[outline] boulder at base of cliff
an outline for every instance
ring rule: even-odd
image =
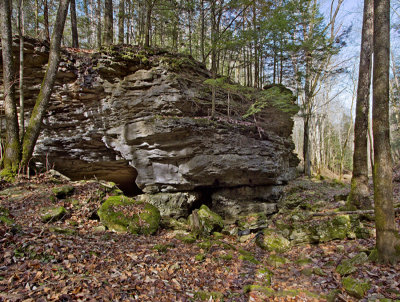
[[[161,216],[165,216],[177,219],[182,217],[186,218],[190,213],[189,211],[193,204],[199,200],[200,194],[196,192],[179,192],[175,193],[167,193],[147,194],[143,194],[136,197],[137,200],[149,203],[155,206],[159,209]]]
[[[122,195],[120,196],[113,196],[108,198],[102,205],[98,211],[101,223],[110,229],[119,232],[128,232],[132,234],[154,234],[158,229],[160,221],[160,213],[158,209],[151,204],[135,200]]]
[[[193,232],[202,235],[209,235],[215,231],[220,231],[223,229],[224,225],[222,217],[210,210],[206,205],[202,205],[199,210],[194,210],[188,218],[188,223],[191,228]]]

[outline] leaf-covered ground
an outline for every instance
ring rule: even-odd
[[[360,299],[349,295],[342,286],[342,277],[336,271],[337,265],[363,251],[369,252],[374,247],[374,239],[342,240],[315,245],[305,244],[292,247],[289,251],[277,255],[261,249],[255,243],[254,234],[245,239],[226,235],[221,238],[200,239],[193,243],[186,243],[176,239],[173,231],[162,229],[153,236],[136,236],[115,233],[102,228],[96,214],[101,202],[113,189],[108,185],[93,181],[71,183],[75,189],[71,196],[64,199],[54,198],[53,188],[61,187],[68,183],[45,174],[29,179],[20,179],[13,185],[1,183],[0,204],[2,215],[14,220],[14,224],[0,222],[0,301],[225,301],[324,301],[330,297],[342,301],[400,299],[400,266],[385,266],[369,261],[359,266],[350,276],[356,279],[368,281],[371,286],[364,298]],[[322,211],[340,206],[339,195],[347,194],[348,186],[326,181],[309,180],[300,178],[286,188],[288,199],[293,193],[304,204],[309,204],[304,210],[315,210]],[[56,205],[65,207],[68,213],[61,221],[44,223],[41,219],[43,208]],[[270,218],[274,222],[285,219],[281,213]]]

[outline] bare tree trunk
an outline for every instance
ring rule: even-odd
[[[50,41],[50,36],[49,23],[48,6],[48,1],[46,0],[44,0],[44,19],[45,35],[45,39],[48,41]]]
[[[18,10],[18,21],[19,41],[20,45],[19,50],[19,55],[20,59],[19,64],[19,94],[20,94],[19,123],[20,137],[22,137],[24,132],[24,8],[23,10],[24,4],[24,0],[19,0],[18,5],[19,5]]]
[[[97,0],[96,14],[97,24],[97,30],[96,28],[97,34],[96,32],[97,38],[97,47],[100,48],[101,48],[102,44],[102,32],[101,15],[101,0]]]
[[[378,252],[378,259],[384,263],[396,263],[400,258],[399,232],[395,220],[395,215],[393,201],[393,170],[389,132],[389,84],[390,40],[390,0],[374,0],[374,36],[373,49],[374,53],[373,88],[373,126],[374,148],[374,190],[375,212],[376,238],[376,245]]]
[[[62,37],[70,0],[60,0],[60,2],[54,27],[50,47],[50,51],[48,65],[41,87],[41,88],[34,107],[32,111],[28,126],[25,134],[23,138],[22,160],[21,164],[23,167],[27,166],[31,158],[38,137],[40,133],[41,125],[49,103],[55,80],[60,60],[60,53]]]
[[[310,137],[309,133],[310,125],[310,117],[308,113],[307,112],[304,118],[304,127],[303,146],[303,150],[304,170],[304,174],[309,177],[311,177],[311,168],[310,147]]]
[[[217,61],[216,63],[217,58],[216,39],[217,32],[216,11],[216,0],[212,0],[211,7],[211,68],[212,78],[214,79],[216,78],[217,68]],[[216,91],[215,82],[212,88],[212,101],[211,118],[214,118],[215,116]]]
[[[257,20],[256,1],[254,1],[253,4],[253,21],[254,41],[254,87],[257,88],[259,87],[259,70],[258,51],[258,35]]]
[[[39,5],[38,0],[35,0],[35,33],[36,39],[39,35]]]
[[[103,38],[105,46],[106,45],[111,45],[113,42],[113,4],[112,0],[105,0],[104,13],[104,34]]]
[[[311,58],[309,53],[306,53],[306,70],[304,90],[304,106],[303,104],[304,110],[304,127],[303,148],[304,170],[304,174],[309,177],[311,177],[311,170],[310,149],[310,144],[309,133],[311,114],[311,104],[312,100],[311,99],[310,82],[311,64],[310,62]]]
[[[372,206],[369,199],[368,176],[368,124],[369,106],[371,79],[372,60],[373,40],[373,10],[374,0],[364,0],[364,10],[360,61],[356,108],[356,115],[354,133],[353,173],[351,183],[351,190],[348,199],[349,204],[359,209],[366,209]]]
[[[118,21],[118,43],[123,44],[124,42],[124,30],[125,12],[125,0],[119,0],[119,4]]]
[[[79,42],[78,35],[77,24],[76,9],[75,0],[69,0],[71,1],[70,6],[71,27],[72,35],[72,47],[75,48],[79,48]]]
[[[188,22],[189,38],[188,36],[189,44],[189,53],[191,57],[192,55],[192,9],[193,8],[189,7],[188,14]]]
[[[11,18],[12,14],[11,7],[12,4],[10,0],[0,0],[1,22],[1,42],[2,48],[3,70],[4,96],[4,103],[6,126],[6,144],[3,164],[6,172],[16,173],[19,168],[20,150],[19,131],[17,113],[15,98],[15,86],[16,78],[15,80],[12,49],[12,39]]]
[[[205,54],[205,16],[204,9],[205,11],[204,4],[204,0],[201,0],[200,17],[201,26],[200,39],[200,47],[201,53],[202,63],[205,63],[206,59]]]
[[[147,4],[146,13],[145,32],[145,47],[149,47],[150,45],[150,38],[151,24],[151,20],[152,12],[154,4],[153,0],[147,0],[146,3]]]

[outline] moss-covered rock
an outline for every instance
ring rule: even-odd
[[[256,285],[245,285],[243,288],[243,293],[249,293],[253,291],[256,291],[261,292],[267,295],[268,296],[273,296],[275,295],[275,291],[271,288],[266,286]]]
[[[310,227],[311,235],[311,242],[326,242],[337,239],[345,239],[352,230],[351,227],[351,223],[349,215],[339,215],[341,216],[336,216],[332,218],[329,218],[323,221],[314,222]]]
[[[76,234],[76,230],[68,228],[54,227],[50,227],[49,230],[51,232],[59,234],[67,235],[71,236]]]
[[[326,301],[329,302],[334,302],[338,299],[337,298],[341,291],[338,289],[333,289],[335,290],[331,290],[326,296]]]
[[[289,237],[290,241],[294,244],[307,243],[311,241],[311,231],[306,227],[298,225],[291,233]]]
[[[290,245],[290,241],[278,233],[272,230],[268,229],[267,229],[263,231],[263,236],[257,236],[257,237],[256,241],[257,245],[266,250],[272,252],[283,252],[289,249]]]
[[[221,231],[224,225],[222,217],[210,210],[206,205],[202,205],[199,210],[195,210],[188,218],[188,223],[194,232],[198,233],[201,235],[209,235],[215,231]]]
[[[57,198],[60,199],[64,199],[69,196],[74,192],[74,187],[70,185],[64,185],[66,186],[57,187],[53,188],[52,191]]]
[[[242,217],[241,215],[237,221],[237,225],[239,226],[240,230],[258,230],[261,228],[265,227],[267,223],[267,218],[265,214],[263,213],[253,213],[251,214],[243,216]]]
[[[132,234],[154,234],[158,229],[160,221],[160,214],[157,208],[145,202],[139,202],[125,196],[121,195],[119,196],[114,196],[110,197],[103,203],[98,211],[98,215],[102,224],[112,230],[119,232],[128,232]]]
[[[268,257],[267,262],[268,264],[274,267],[280,267],[288,263],[290,263],[290,259],[289,261],[287,258],[279,256],[275,254],[272,254]]]
[[[65,208],[61,206],[57,207],[55,207],[45,208],[42,212],[41,221],[44,222],[44,223],[57,221],[63,219],[67,214],[67,212]]]
[[[176,230],[189,230],[189,225],[188,227],[187,223],[172,218],[164,217],[161,222],[162,226],[163,227],[167,229]]]
[[[256,259],[252,253],[248,251],[243,249],[239,249],[239,253],[240,253],[239,259],[244,261],[248,261],[255,264],[259,264],[260,262]]]
[[[336,271],[342,276],[346,276],[358,270],[357,265],[360,265],[368,261],[368,257],[363,251],[352,258],[350,259],[344,260],[337,266]]]
[[[182,242],[190,244],[196,242],[197,238],[198,237],[194,234],[186,232],[181,232],[183,233],[179,233],[174,237],[177,238],[179,240],[183,241]]]
[[[232,253],[223,253],[219,255],[219,258],[226,261],[229,261],[233,259],[233,257]]]
[[[213,232],[212,234],[213,238],[217,240],[225,238],[224,237],[224,235],[222,233],[218,232]]]
[[[255,285],[246,285],[243,289],[243,293],[248,293],[254,291],[261,292],[264,296],[269,297],[296,297],[300,295],[304,295],[311,298],[316,299],[321,299],[321,296],[317,294],[305,290],[289,289],[276,291],[272,288],[267,286]]]
[[[312,259],[305,257],[306,258],[301,258],[295,261],[295,265],[296,264],[300,266],[305,266],[312,263],[313,262]]]
[[[213,301],[217,299],[222,299],[223,297],[223,293],[219,292],[211,292],[203,291],[199,291],[194,293],[194,298],[198,301]]]
[[[301,194],[303,194],[300,192],[296,192],[294,193],[288,194],[279,202],[279,206],[288,209],[293,209],[302,204],[304,200],[303,199]]]
[[[0,206],[0,223],[2,223],[9,226],[15,223],[14,220],[10,217],[10,213],[9,213],[8,209],[5,208]]]
[[[369,290],[371,286],[369,282],[364,282],[350,277],[346,277],[342,279],[342,284],[347,293],[352,296],[359,299],[363,298],[368,290]]]
[[[327,276],[327,274],[322,268],[318,267],[314,267],[313,270],[313,274],[320,276]]]
[[[378,253],[377,249],[373,249],[370,253],[368,257],[368,260],[372,262],[377,262],[378,260]]]
[[[263,279],[263,284],[267,286],[270,286],[272,282],[273,272],[270,270],[266,268],[262,268],[257,271],[257,277]]]

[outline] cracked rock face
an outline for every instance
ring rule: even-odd
[[[218,114],[215,120],[208,118],[211,108],[211,88],[203,82],[210,77],[209,72],[200,64],[187,57],[154,51],[145,57],[138,49],[114,49],[106,53],[82,54],[64,53],[47,116],[43,123],[43,130],[35,150],[35,158],[47,167],[54,168],[73,179],[94,177],[114,181],[133,194],[143,192],[142,198],[155,204],[163,214],[175,217],[186,217],[192,209],[203,203],[209,204],[221,214],[229,217],[256,211],[270,213],[276,211],[276,202],[280,195],[280,187],[295,176],[295,168],[298,162],[293,152],[294,147],[290,135],[293,124],[290,115],[271,106],[266,108],[257,124],[241,119],[251,103],[238,93],[217,87],[216,109]],[[42,59],[30,60],[26,66],[27,107],[31,107],[39,90],[48,53],[47,48],[32,40],[25,43],[26,52]]]

